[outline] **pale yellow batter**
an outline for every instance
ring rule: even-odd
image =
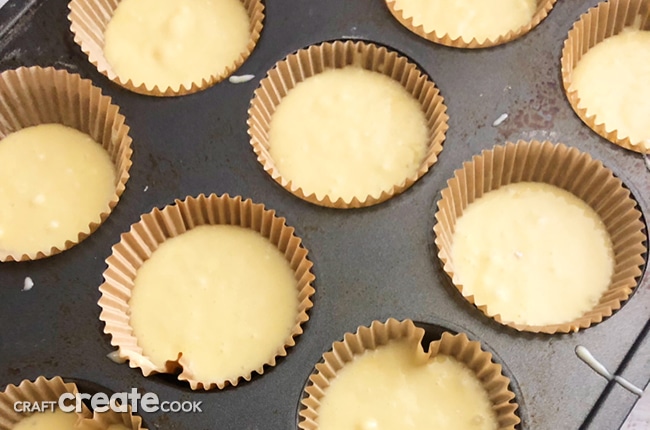
[[[417,361],[415,351],[420,345],[412,341],[396,341],[372,351],[366,352],[340,370],[327,389],[319,407],[317,420],[319,430],[411,430],[434,429],[473,430],[497,430],[496,417],[486,391],[471,370],[451,357],[437,356],[427,361]]]
[[[151,90],[156,84],[161,89],[168,88],[179,89],[181,84],[188,88],[191,84],[225,72],[226,68],[233,65],[240,55],[246,52],[250,36],[248,15],[241,1],[237,0],[121,0],[105,31],[104,56],[115,72],[123,81],[131,78],[136,86],[145,83]]]
[[[46,124],[23,129],[0,140],[0,203],[0,254],[0,258],[12,254],[34,254],[39,251],[49,251],[52,246],[63,248],[67,240],[76,241],[80,231],[87,231],[90,222],[100,222],[100,214],[109,210],[108,205],[115,192],[115,168],[107,152],[89,136],[77,130],[58,124]]]
[[[125,426],[121,424],[112,424],[106,429],[109,430],[131,430]]]
[[[57,408],[54,412],[50,411],[35,413],[21,420],[13,426],[12,430],[73,430],[78,419],[78,415],[75,413],[66,413]]]
[[[586,108],[588,116],[595,115],[597,124],[604,123],[608,133],[618,129],[618,138],[629,137],[633,144],[640,144],[646,151],[650,150],[650,31],[626,29],[621,33],[606,39],[593,47],[583,56],[574,69],[570,91],[576,90],[580,99],[579,107]]]
[[[476,305],[487,305],[489,314],[500,314],[504,321],[533,325],[557,324],[572,321],[593,308],[610,283],[614,267],[614,256],[610,237],[598,215],[585,203],[567,191],[543,183],[519,183],[508,185],[488,193],[468,206],[456,224],[452,248],[452,258],[455,274],[455,282],[462,284],[464,296],[474,295]]]
[[[275,355],[275,351],[284,344],[294,327],[298,310],[298,292],[294,273],[284,256],[272,243],[255,231],[233,226],[220,225],[197,227],[181,235],[164,242],[138,270],[130,302],[130,324],[144,354],[155,364],[162,367],[167,360],[175,360],[181,352],[197,380],[216,383],[236,378],[257,369]]]
[[[512,30],[517,30],[530,22],[536,11],[537,5],[537,0],[395,0],[395,10],[402,10],[405,18],[412,17],[414,26],[422,25],[427,34],[434,31],[439,38],[447,34],[453,39],[461,38],[466,42],[470,42],[474,37],[480,44],[488,39],[493,41]]]
[[[341,69],[331,69],[307,79],[296,86],[281,101],[271,119],[269,136],[270,154],[281,175],[303,189],[306,195],[313,193],[321,199],[328,195],[334,200],[342,198],[349,203],[355,196],[362,200],[369,195],[376,197],[394,185],[403,184],[408,177],[416,173],[426,154],[428,132],[425,116],[418,101],[397,82],[382,74],[351,66]]]

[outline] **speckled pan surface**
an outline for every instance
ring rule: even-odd
[[[131,177],[121,201],[107,221],[88,240],[64,253],[42,261],[0,264],[0,386],[54,374],[99,385],[116,392],[136,388],[157,393],[163,400],[202,400],[203,414],[142,414],[148,429],[295,429],[298,407],[304,384],[323,353],[345,333],[376,320],[409,318],[435,325],[463,331],[484,343],[507,368],[520,407],[523,430],[579,429],[611,430],[621,426],[636,397],[600,378],[575,357],[574,347],[584,344],[609,370],[617,370],[641,387],[650,379],[648,338],[650,299],[650,277],[645,277],[628,303],[605,322],[576,334],[547,336],[520,333],[492,321],[470,304],[452,286],[435,255],[432,230],[437,199],[456,168],[482,150],[509,140],[550,140],[578,147],[600,160],[629,186],[647,219],[650,215],[650,176],[640,155],[613,145],[596,135],[574,114],[562,90],[559,61],[563,42],[574,21],[598,0],[561,0],[539,26],[522,38],[499,47],[475,51],[446,48],[417,37],[394,20],[383,2],[372,0],[329,0],[325,2],[280,0],[266,2],[266,21],[258,46],[237,74],[255,74],[251,82],[235,84],[226,81],[200,93],[172,99],[158,99],[134,94],[111,83],[90,64],[69,33],[67,0],[10,0],[0,13],[0,70],[29,65],[56,66],[92,79],[121,109],[131,129],[133,151]],[[111,247],[140,215],[189,195],[214,193],[249,197],[284,216],[310,251],[316,282],[310,319],[292,351],[267,373],[237,387],[215,392],[192,392],[188,387],[163,376],[144,378],[138,370],[114,363],[105,357],[112,349],[99,318],[98,289]],[[341,38],[361,39],[383,44],[411,58],[436,83],[448,107],[449,129],[438,163],[408,191],[373,208],[345,211],[322,208],[298,199],[276,184],[263,170],[251,148],[246,131],[247,110],[254,90],[269,68],[290,53],[311,44]],[[36,284],[30,291],[21,291],[26,276]],[[505,112],[510,116],[497,127],[492,123]],[[15,20],[24,6],[29,10]]]

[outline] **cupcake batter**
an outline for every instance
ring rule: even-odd
[[[115,168],[107,152],[89,136],[77,130],[58,124],[47,124],[26,128],[11,134],[0,141],[0,201],[4,202],[0,207],[0,258],[10,255],[35,254],[39,251],[48,251],[53,247],[63,248],[66,241],[77,241],[79,231],[88,231],[90,222],[100,222],[100,214],[109,210],[109,203],[115,192]]]
[[[307,79],[296,86],[282,99],[271,119],[269,135],[270,154],[281,175],[303,189],[306,195],[313,193],[322,200],[328,194],[333,201],[342,198],[347,203],[357,196],[361,201],[369,195],[379,197],[382,191],[388,191],[395,185],[403,184],[408,177],[416,173],[425,156],[428,139],[428,132],[425,116],[418,101],[396,81],[382,74],[350,66],[342,69],[330,69]]]
[[[494,40],[529,23],[536,12],[537,0],[395,0],[395,10],[402,10],[405,18],[412,17],[414,26],[422,25],[425,31],[429,33],[434,31],[439,38],[448,33],[452,40],[460,37],[468,43],[475,38],[480,44],[488,40]]]
[[[544,183],[517,183],[504,186],[488,193],[468,206],[457,222],[452,244],[452,260],[455,272],[454,281],[463,286],[464,296],[474,295],[476,305],[486,305],[490,315],[499,314],[504,321],[538,326],[570,322],[593,308],[609,285],[614,271],[614,256],[611,240],[605,226],[592,208],[569,192]]]
[[[498,425],[487,393],[471,370],[453,358],[442,355],[424,361],[415,354],[420,345],[411,341],[396,341],[372,351],[367,351],[340,370],[325,392],[318,410],[317,422],[319,430],[436,429],[475,430],[496,430]]]
[[[583,56],[574,69],[570,91],[577,91],[580,99],[579,108],[587,108],[587,116],[595,115],[597,125],[603,122],[608,133],[618,129],[618,137],[622,139],[628,136],[633,144],[641,144],[641,147],[650,152],[650,128],[648,120],[650,116],[650,31],[627,29],[621,33],[606,39],[593,47]]]
[[[144,355],[158,366],[163,366],[167,360],[175,360],[181,352],[196,380],[217,383],[245,375],[265,364],[286,341],[295,325],[298,312],[298,291],[294,273],[284,255],[268,240],[255,231],[239,227],[226,225],[198,226],[179,236],[166,240],[137,271],[130,301],[130,324]]]
[[[193,82],[199,83],[213,75],[222,74],[246,51],[250,36],[248,13],[240,0],[121,0],[105,31],[104,55],[114,72],[124,81],[131,79],[136,86],[143,83],[151,89],[156,85],[161,89],[170,88],[179,89],[181,84],[189,88]]]
[[[35,413],[21,420],[13,426],[12,430],[73,430],[78,419],[78,415],[74,413],[67,413],[57,408],[54,412],[48,411],[47,412]]]

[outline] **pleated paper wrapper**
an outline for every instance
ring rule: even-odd
[[[175,88],[170,87],[160,88],[156,85],[152,86],[145,83],[134,82],[128,78],[117,75],[105,57],[104,52],[104,33],[108,24],[119,4],[119,0],[71,0],[68,6],[70,11],[68,18],[71,23],[70,29],[74,35],[74,40],[99,72],[115,83],[129,90],[140,94],[161,97],[168,97],[179,96],[198,92],[217,84],[235,72],[248,58],[254,49],[259,39],[263,27],[264,13],[264,3],[260,0],[242,0],[249,17],[249,30],[250,36],[245,51],[241,53],[234,63],[221,72],[217,71],[213,74],[191,83],[189,87],[184,84],[180,84]]]
[[[0,430],[10,430],[20,421],[30,416],[31,413],[17,412],[13,409],[16,402],[28,402],[33,405],[36,402],[58,402],[60,396],[65,393],[78,394],[77,386],[73,383],[66,383],[61,377],[55,377],[50,380],[41,375],[34,381],[24,380],[18,385],[8,385],[3,392],[0,392]],[[75,428],[79,428],[84,420],[92,418],[92,413],[83,405],[83,411],[79,413]],[[52,410],[48,410],[40,413],[52,413]]]
[[[122,234],[120,242],[112,248],[112,255],[106,260],[108,267],[104,273],[104,282],[100,287],[101,297],[98,303],[102,309],[99,319],[105,322],[104,332],[111,335],[113,345],[118,347],[120,358],[127,359],[132,368],[140,368],[145,377],[155,373],[175,373],[181,369],[178,379],[189,383],[192,389],[210,390],[216,387],[221,389],[229,385],[236,386],[242,379],[249,381],[254,373],[263,374],[266,367],[275,366],[277,357],[287,355],[287,349],[295,344],[295,338],[302,333],[302,324],[308,320],[307,312],[312,306],[311,297],[315,291],[311,284],[315,276],[311,273],[312,264],[307,257],[308,251],[301,245],[301,239],[296,236],[292,227],[288,227],[284,218],[277,217],[274,211],[240,197],[218,196],[213,194],[209,196],[188,197],[162,209],[157,208],[142,217],[140,221],[132,226],[129,232]],[[143,351],[129,324],[129,301],[138,269],[165,240],[179,235],[197,226],[218,224],[239,226],[256,231],[269,240],[282,252],[294,271],[298,294],[298,307],[294,326],[290,334],[264,365],[225,381],[213,381],[197,380],[181,355],[179,360],[167,362],[167,366],[159,367],[153,364]]]
[[[561,70],[564,89],[567,97],[573,109],[583,122],[599,135],[613,143],[627,149],[646,154],[650,153],[650,140],[643,142],[633,142],[625,135],[619,136],[619,130],[609,128],[594,115],[589,115],[587,107],[580,105],[581,101],[577,91],[571,88],[574,70],[581,58],[593,47],[605,39],[620,33],[626,28],[632,27],[650,31],[650,0],[612,0],[601,3],[581,16],[569,32],[563,48],[561,62]]]
[[[472,303],[488,316],[503,324],[522,331],[552,334],[574,332],[591,326],[612,315],[630,296],[637,285],[645,259],[647,238],[637,205],[630,192],[616,176],[599,161],[594,159],[588,154],[562,144],[534,141],[520,142],[496,146],[491,150],[485,150],[457,170],[442,191],[435,217],[435,243],[444,269],[457,289]],[[473,296],[464,294],[464,288],[455,275],[454,262],[451,257],[456,222],[462,215],[467,206],[488,192],[515,182],[542,182],[567,190],[588,204],[601,218],[611,238],[614,253],[615,265],[610,285],[594,308],[573,321],[547,325],[527,325],[503,320],[499,314],[489,312],[489,304],[476,302]]]
[[[299,418],[299,428],[303,430],[319,430],[318,420],[320,403],[327,396],[328,388],[343,368],[365,352],[370,351],[397,341],[412,340],[420,344],[425,334],[424,330],[418,327],[410,320],[399,321],[391,318],[385,322],[375,321],[368,327],[359,327],[356,333],[346,333],[342,341],[334,343],[331,350],[323,355],[322,359],[309,379],[303,398]],[[469,368],[480,382],[487,394],[498,423],[498,430],[514,430],[520,419],[516,413],[518,406],[515,402],[515,394],[509,389],[510,379],[503,375],[501,365],[494,363],[491,354],[482,350],[479,342],[470,340],[465,334],[452,334],[446,331],[439,340],[431,342],[428,351],[418,347],[416,354],[422,357],[422,362],[437,355],[444,355],[452,357]]]
[[[92,85],[91,81],[66,71],[52,68],[30,67],[22,67],[17,69],[4,71],[0,75],[0,140],[11,133],[27,127],[50,123],[57,123],[74,128],[89,135],[106,150],[115,166],[116,179],[115,192],[111,198],[105,211],[97,215],[96,220],[88,220],[88,227],[62,244],[53,244],[51,248],[32,253],[0,249],[0,261],[22,261],[39,259],[57,254],[74,246],[92,234],[110,214],[124,191],[131,165],[131,140],[124,116],[120,114],[118,106],[112,104],[111,98],[102,94],[100,89]]]
[[[494,40],[488,39],[480,41],[474,38],[468,41],[461,36],[454,39],[448,34],[439,34],[435,29],[431,31],[427,31],[417,18],[406,14],[404,10],[399,8],[396,0],[386,0],[386,4],[393,17],[410,31],[423,38],[432,42],[443,45],[456,48],[465,48],[474,49],[491,47],[504,44],[514,40],[528,33],[543,21],[549,14],[557,0],[538,0],[536,10],[528,23],[515,30],[511,30],[495,39]]]
[[[253,149],[264,169],[277,183],[296,196],[317,205],[336,208],[356,208],[374,205],[385,201],[409,188],[432,167],[443,148],[448,118],[444,101],[434,83],[413,64],[407,59],[390,50],[371,43],[348,41],[335,41],[312,46],[298,51],[279,62],[270,70],[255,92],[248,113],[248,131]],[[402,182],[378,195],[355,196],[350,202],[340,198],[334,199],[330,196],[318,197],[313,193],[308,193],[288,179],[279,172],[269,152],[269,133],[271,117],[284,96],[299,83],[310,77],[329,69],[341,68],[352,65],[381,73],[397,81],[418,100],[425,115],[428,132],[427,151],[417,171]]]
[[[132,414],[131,410],[129,405],[129,411],[125,412],[116,412],[109,410],[101,413],[94,411],[91,419],[84,419],[82,422],[82,430],[106,430],[112,425],[121,425],[125,427],[129,430],[148,430],[142,426],[142,420],[139,416]]]

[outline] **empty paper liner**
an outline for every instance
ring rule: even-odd
[[[406,58],[385,48],[371,43],[348,41],[335,41],[307,47],[292,54],[275,65],[261,82],[254,94],[248,113],[248,131],[253,149],[264,169],[277,183],[296,196],[311,203],[323,206],[337,208],[356,208],[374,205],[385,201],[409,188],[432,167],[443,148],[448,118],[444,101],[434,83]],[[269,152],[269,134],[271,119],[283,97],[299,83],[310,77],[329,69],[339,69],[351,65],[381,73],[400,83],[420,104],[425,116],[427,130],[427,149],[417,171],[403,181],[376,195],[356,196],[349,201],[327,195],[321,198],[314,193],[308,193],[285,177],[279,171]]]
[[[489,39],[482,41],[478,41],[475,37],[470,40],[466,40],[461,36],[454,39],[448,34],[440,34],[440,32],[435,30],[429,31],[425,30],[424,25],[420,23],[415,17],[409,15],[401,8],[396,0],[386,0],[386,5],[393,16],[405,27],[412,32],[421,37],[432,42],[443,45],[456,48],[485,48],[504,44],[514,40],[526,34],[534,28],[547,17],[557,0],[537,0],[537,7],[535,12],[528,23],[515,30],[511,30],[493,40]]]
[[[561,71],[565,93],[573,109],[583,122],[602,137],[624,148],[643,153],[650,153],[650,142],[632,142],[628,136],[621,137],[616,129],[608,131],[606,124],[600,120],[593,114],[589,115],[586,107],[580,105],[581,100],[577,91],[571,88],[573,80],[573,72],[578,63],[587,52],[597,44],[608,38],[619,34],[626,28],[631,27],[639,28],[646,31],[650,30],[650,0],[612,0],[601,3],[581,16],[569,32],[562,51],[561,66]]]
[[[95,220],[88,220],[88,227],[66,241],[64,246],[57,245],[34,253],[22,254],[7,250],[0,250],[0,261],[21,261],[38,259],[57,254],[77,244],[92,234],[109,215],[124,191],[131,165],[131,140],[124,116],[119,113],[119,108],[113,104],[110,97],[104,96],[99,88],[92,85],[91,81],[65,71],[52,68],[31,67],[14,69],[0,73],[0,139],[21,129],[42,124],[56,123],[76,129],[89,135],[106,150],[115,167],[115,191],[109,201],[107,210],[96,216]]]
[[[316,430],[320,427],[318,421],[320,404],[328,394],[328,388],[343,368],[367,351],[371,351],[395,341],[413,340],[420,346],[425,333],[424,329],[415,326],[411,320],[400,321],[391,318],[384,323],[376,320],[368,327],[359,327],[356,333],[346,333],[342,341],[333,343],[331,351],[324,354],[314,373],[310,376],[303,398],[298,427],[303,430]],[[492,361],[492,355],[482,350],[479,342],[469,340],[465,334],[454,335],[445,331],[441,338],[430,343],[426,352],[421,346],[415,352],[423,362],[440,354],[452,357],[472,371],[486,392],[496,418],[499,430],[513,430],[520,420],[516,413],[518,406],[514,401],[515,395],[509,388],[510,380],[502,374],[502,367]]]
[[[104,282],[100,287],[101,297],[98,303],[102,309],[99,319],[105,322],[104,332],[112,336],[111,344],[118,347],[120,358],[127,359],[132,368],[140,368],[145,377],[155,373],[175,373],[181,369],[178,379],[189,383],[192,389],[211,389],[215,387],[221,389],[228,385],[236,386],[241,379],[250,380],[253,372],[262,375],[266,366],[275,366],[277,357],[286,356],[288,348],[295,344],[295,338],[302,333],[301,325],[308,320],[307,311],[313,306],[310,298],[314,292],[312,285],[314,277],[311,271],[312,264],[307,257],[307,252],[301,244],[301,239],[294,234],[294,229],[286,225],[284,218],[277,217],[274,211],[265,209],[263,205],[237,197],[212,195],[208,196],[188,197],[162,209],[157,208],[142,217],[139,222],[132,225],[129,232],[122,234],[120,241],[112,249],[112,255],[106,260],[108,267],[104,273]],[[165,366],[156,366],[144,353],[130,325],[129,303],[137,271],[159,246],[169,238],[175,237],[197,226],[218,224],[239,226],[258,232],[279,249],[293,271],[296,283],[298,304],[294,325],[290,334],[262,366],[221,382],[197,380],[182,355],[175,361],[168,361]]]
[[[205,89],[225,79],[240,67],[247,59],[254,49],[260,37],[263,25],[264,15],[264,6],[261,0],[242,0],[249,17],[249,29],[250,37],[245,51],[241,53],[234,63],[221,72],[217,71],[209,76],[205,76],[199,81],[195,81],[188,87],[183,83],[174,88],[170,87],[160,88],[156,85],[152,86],[145,83],[135,83],[130,79],[117,75],[105,57],[104,52],[105,39],[104,34],[107,26],[119,4],[117,0],[72,0],[69,4],[70,13],[67,18],[71,21],[70,29],[74,35],[74,40],[88,57],[89,61],[103,74],[115,83],[129,90],[140,94],[163,97],[184,95],[194,93]]]
[[[462,165],[447,182],[447,188],[442,190],[436,214],[435,241],[444,270],[448,274],[456,288],[472,303],[488,316],[517,330],[552,334],[574,332],[600,322],[622,306],[632,293],[642,272],[646,251],[644,226],[636,202],[629,191],[617,177],[599,161],[594,159],[588,154],[562,144],[535,141],[529,142],[520,141],[485,150]],[[503,320],[500,315],[491,313],[485,303],[476,303],[474,296],[465,294],[463,285],[456,279],[452,250],[456,222],[470,204],[484,195],[505,185],[518,182],[537,182],[546,183],[570,192],[591,207],[601,219],[611,239],[614,257],[614,268],[609,287],[602,295],[596,306],[575,320],[564,323],[545,325],[527,325]]]

